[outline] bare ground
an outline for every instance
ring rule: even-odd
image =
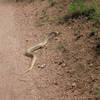
[[[38,0],[32,3],[28,2],[16,2],[18,3],[10,2],[5,2],[1,1],[0,4],[0,28],[1,26],[0,33],[0,64],[1,62],[0,71],[0,100],[93,100],[98,100],[100,99],[98,94],[96,94],[95,89],[98,88],[98,84],[100,84],[100,58],[95,49],[98,41],[96,36],[90,37],[90,32],[89,28],[93,22],[88,21],[84,19],[77,20],[73,20],[73,22],[69,22],[69,24],[58,25],[58,17],[67,13],[64,7],[69,2],[63,2],[59,0],[58,4],[52,7],[50,7],[47,1]],[[19,74],[22,73],[29,67],[31,62],[30,58],[25,57],[24,54],[25,50],[31,46],[42,41],[45,37],[47,33],[54,31],[58,31],[62,33],[59,36],[50,41],[46,47],[37,52],[38,58],[33,70],[28,73],[24,75]],[[38,66],[42,65],[45,64],[45,68],[38,68]]]

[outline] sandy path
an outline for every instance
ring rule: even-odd
[[[80,100],[78,99],[73,99],[75,94],[77,98],[80,94],[80,89],[85,89],[83,79],[91,81],[90,76],[91,78],[91,70],[87,74],[82,72],[87,71],[87,63],[90,58],[90,62],[94,56],[90,54],[94,51],[88,51],[88,46],[92,47],[88,44],[88,38],[85,43],[84,41],[85,35],[83,37],[79,42],[75,40],[75,34],[73,34],[73,30],[80,22],[80,20],[78,24],[73,24],[74,26],[73,28],[69,26],[63,25],[56,25],[51,23],[49,18],[46,22],[45,21],[43,26],[39,27],[38,25],[41,25],[41,21],[46,11],[46,18],[51,17],[57,13],[58,10],[55,5],[55,7],[48,8],[48,2],[47,4],[46,0],[43,0],[39,1],[41,0],[36,0],[32,3],[28,2],[31,0],[26,0],[25,2],[21,2],[25,0],[22,0],[19,2],[15,3],[10,0],[0,0],[0,100]],[[31,62],[29,58],[23,55],[26,49],[35,44],[38,43],[43,40],[46,34],[47,33],[52,31],[58,31],[64,34],[62,34],[49,42],[47,45],[47,47],[42,49],[37,52],[37,56],[38,58],[33,69],[28,73],[24,75],[19,75],[17,74],[22,73],[30,66]],[[46,68],[39,68],[38,66],[43,64],[47,65],[44,67]],[[75,87],[73,87],[74,82],[73,80],[74,78],[76,82]],[[85,29],[84,24],[82,27],[80,24],[80,28]],[[91,87],[92,87],[92,84],[85,82]],[[97,66],[95,64],[95,62],[93,66]],[[95,72],[92,74],[96,73],[95,75],[97,75],[97,73]],[[80,79],[80,82],[76,81]],[[73,89],[75,89],[76,90],[74,92]],[[49,9],[47,11],[46,8],[47,8]],[[84,96],[83,93],[82,91],[82,95]],[[75,88],[77,87],[79,90]],[[59,16],[59,11],[58,14]],[[51,20],[52,22],[52,17]]]
[[[40,41],[44,39],[44,36],[46,32],[54,30],[54,29],[48,27],[47,25],[45,29],[39,30],[38,28],[34,27],[35,18],[34,17],[38,7],[36,4],[34,8],[32,7],[34,6],[27,3],[14,3],[9,0],[9,3],[2,0],[0,2],[0,100],[66,100],[62,93],[63,93],[62,89],[62,85],[59,89],[60,85],[56,84],[56,78],[58,81],[61,77],[60,78],[58,73],[62,72],[61,68],[59,68],[57,64],[53,63],[54,59],[59,58],[57,53],[55,53],[55,46],[56,40],[51,42],[51,46],[40,51],[38,57],[39,58],[36,63],[36,66],[34,66],[34,70],[24,75],[18,75],[15,73],[19,73],[18,74],[23,72],[28,68],[30,63],[31,63],[29,58],[28,58],[23,55],[26,49],[27,48]],[[42,64],[46,64],[47,66],[43,70],[38,68],[37,64],[41,65]],[[39,4],[38,1],[37,4]]]
[[[20,75],[13,74],[15,73],[19,73],[25,70],[29,65],[27,58],[24,57],[23,54],[25,48],[23,48],[23,42],[26,42],[23,39],[23,38],[25,34],[21,33],[20,28],[18,31],[18,24],[15,20],[15,16],[16,17],[14,14],[16,9],[16,4],[11,3],[5,3],[1,1],[0,2],[0,100],[37,100],[38,94],[35,95],[31,89],[31,87],[33,87],[36,94],[37,89],[36,88],[33,84],[35,83],[33,82],[26,82],[20,81]],[[26,75],[27,80],[31,80],[27,77]]]

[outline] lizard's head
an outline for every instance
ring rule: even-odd
[[[55,32],[50,32],[48,33],[48,37],[55,37],[59,35],[61,33],[57,31],[53,31]]]

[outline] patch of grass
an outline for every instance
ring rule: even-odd
[[[98,94],[100,94],[100,89],[97,89],[96,92]]]
[[[76,2],[76,0],[72,2],[68,5],[68,9],[70,13],[71,12],[72,13],[77,11],[80,10],[81,12],[84,11],[84,5],[82,1],[78,0]]]
[[[37,27],[43,26],[44,25],[42,20],[37,20],[35,23]]]
[[[73,0],[72,2],[68,4],[68,9],[69,13],[74,14],[72,13],[78,12],[77,15],[79,13],[86,16],[88,20],[89,19],[93,19],[97,21],[100,21],[100,4],[99,3],[100,1],[96,2],[98,1],[93,0],[87,1],[89,2],[85,2],[82,0]],[[88,11],[91,10],[90,12]],[[86,12],[87,11],[89,12]]]
[[[65,50],[66,52],[66,49],[64,45],[64,43],[59,43],[58,47],[56,48],[64,52]]]
[[[96,88],[96,94],[100,94],[100,88]]]
[[[96,83],[95,86],[95,93],[99,95],[100,95],[100,83]]]
[[[63,44],[60,43],[58,47],[60,49],[64,49],[65,48]]]

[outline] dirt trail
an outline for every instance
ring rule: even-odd
[[[18,26],[19,22],[18,24],[15,19],[16,19],[15,13],[16,11],[16,4],[11,2],[9,3],[4,2],[0,1],[0,100],[39,100],[36,98],[39,98],[38,94],[36,94],[37,90],[35,86],[34,85],[33,86],[34,82],[30,82],[31,80],[29,77],[28,79],[26,75],[25,78],[27,78],[28,82],[24,82],[19,79],[23,76],[17,75],[14,73],[20,73],[24,71],[25,69],[29,67],[29,60],[23,56],[24,51],[25,49],[23,45],[25,42],[24,38],[23,40],[24,35]],[[35,94],[31,89],[32,86],[35,91]]]
[[[48,65],[48,68],[43,70],[39,69],[36,67],[30,72],[24,75],[16,75],[22,73],[29,67],[29,66],[31,62],[29,58],[28,58],[23,55],[26,49],[36,43],[43,39],[45,34],[41,34],[45,31],[42,32],[37,29],[34,27],[32,22],[33,20],[33,18],[29,17],[31,13],[32,13],[31,9],[30,8],[30,3],[28,7],[28,3],[20,3],[8,2],[1,0],[0,3],[0,48],[0,100],[54,100],[58,99],[61,100],[59,97],[61,92],[59,89],[59,87],[57,86],[52,85],[52,83],[54,80],[56,73],[52,71],[53,67],[49,67],[53,65]],[[50,61],[51,63],[51,58],[50,56],[47,60],[47,56],[53,55],[50,52],[48,55],[47,51],[43,50],[39,53],[39,54],[41,61],[39,59],[36,63],[43,64]],[[54,52],[53,50],[49,49],[48,51]],[[29,16],[26,15],[28,14]],[[45,56],[43,55],[46,54]],[[52,72],[52,76],[51,74]]]
[[[76,22],[71,25],[57,25],[57,24],[56,20],[55,22],[56,16],[59,16],[59,12],[64,13],[65,13],[63,9],[66,6],[64,0],[63,3],[60,3],[59,3],[53,7],[50,7],[47,1],[48,0],[41,0],[41,2],[37,0],[31,3],[30,1],[26,0],[27,2],[22,1],[24,2],[20,2],[15,3],[14,1],[8,0],[0,0],[0,100],[87,100],[89,99],[80,99],[81,97],[82,96],[88,98],[88,93],[91,97],[90,92],[92,93],[90,90],[94,87],[95,90],[94,84],[97,83],[94,81],[94,77],[98,76],[99,70],[100,69],[96,69],[100,64],[99,65],[99,61],[96,57],[97,63],[94,59],[95,55],[94,54],[95,51],[91,48],[95,46],[88,42],[93,40],[87,37],[87,31],[90,24],[86,21],[84,23],[80,21]],[[38,52],[36,52],[38,58],[36,62],[33,70],[32,70],[28,73],[24,75],[20,75],[20,73],[22,73],[30,66],[31,62],[30,58],[24,56],[24,53],[26,49],[37,43],[38,43],[43,40],[47,32],[58,31],[62,33],[64,33],[56,37],[48,43],[46,47],[42,49]],[[74,35],[78,32],[77,36],[78,34],[79,36],[79,31],[75,31],[77,26],[79,29],[84,31],[82,33],[81,31],[82,37],[79,37],[79,41],[76,39],[78,39],[76,35]],[[46,68],[40,68],[37,66],[40,66],[44,64]],[[85,91],[85,87],[88,90],[83,92],[83,88]],[[97,77],[97,82],[100,81]],[[93,39],[94,43],[95,43],[94,37]],[[60,4],[61,4],[61,10],[60,8]],[[91,65],[93,67],[90,69]],[[59,11],[58,8],[60,9]]]

